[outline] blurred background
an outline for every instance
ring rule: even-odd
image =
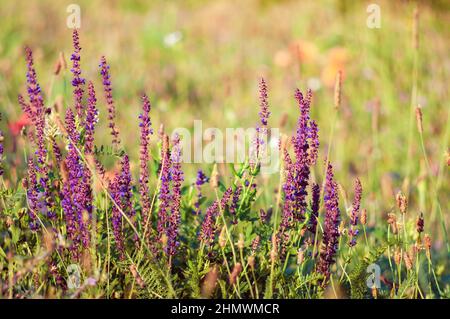
[[[296,88],[313,90],[312,116],[319,122],[321,141],[321,156],[318,163],[324,160],[332,119],[334,81],[338,70],[344,73],[342,105],[337,122],[331,157],[343,189],[351,190],[354,176],[360,176],[366,191],[364,198],[365,204],[372,216],[390,210],[395,203],[394,196],[404,181],[407,165],[411,167],[412,207],[425,213],[430,212],[435,197],[431,190],[439,182],[438,194],[443,211],[448,212],[449,193],[448,174],[449,121],[448,89],[450,65],[449,1],[374,1],[381,8],[381,28],[369,28],[366,23],[369,16],[367,8],[372,1],[341,1],[333,0],[311,1],[234,0],[202,1],[195,0],[173,1],[93,1],[5,0],[0,2],[0,110],[3,116],[0,127],[5,132],[7,159],[12,166],[14,153],[21,159],[13,165],[22,165],[23,154],[20,147],[21,110],[17,102],[17,93],[25,93],[26,70],[23,47],[28,44],[34,51],[38,77],[49,107],[61,96],[66,106],[72,104],[69,69],[55,78],[53,74],[58,55],[63,52],[68,62],[71,54],[71,31],[66,25],[68,4],[76,3],[81,7],[81,39],[83,76],[95,82],[99,100],[100,120],[97,131],[97,145],[110,143],[104,99],[102,95],[98,64],[103,54],[110,62],[118,125],[126,149],[135,161],[138,157],[138,115],[140,111],[139,95],[146,91],[153,103],[152,118],[155,129],[163,122],[169,132],[176,127],[192,128],[194,119],[203,119],[203,127],[252,127],[258,122],[258,81],[263,76],[268,84],[271,115],[269,125],[280,128],[289,135],[295,127],[298,111],[293,95]],[[424,136],[433,176],[427,179],[418,133],[414,131],[411,157],[407,150],[411,113],[411,94],[414,83],[414,56],[417,56],[417,102],[423,107]],[[418,6],[418,49],[414,48],[414,10]],[[321,176],[322,166],[318,165],[316,174]],[[186,179],[192,182],[194,174]]]

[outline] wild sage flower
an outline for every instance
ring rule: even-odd
[[[85,136],[84,138],[85,142],[84,149],[86,154],[92,154],[94,147],[94,140],[95,126],[98,121],[98,111],[96,107],[96,101],[97,103],[96,95],[93,83],[90,81],[88,84],[88,95],[87,106],[85,126]]]
[[[312,235],[313,240],[316,234],[318,218],[319,214],[320,198],[320,194],[321,190],[319,184],[315,183],[314,183],[312,187],[312,191],[311,210],[311,214],[309,222],[308,229]]]
[[[293,175],[294,191],[293,214],[295,221],[301,221],[304,217],[307,205],[306,202],[307,190],[306,190],[309,183],[310,171],[310,163],[311,161],[308,152],[310,147],[309,143],[310,131],[310,106],[312,93],[310,89],[305,99],[299,89],[296,89],[295,97],[299,105],[300,110],[300,114],[297,125],[296,135],[292,138],[296,159],[294,166],[292,168],[295,172]]]
[[[211,206],[207,208],[205,217],[202,224],[199,236],[199,240],[206,244],[206,245],[211,246],[214,242],[215,237],[217,232],[216,220],[219,214],[221,209],[223,210],[227,205],[232,194],[232,189],[230,186],[224,193],[221,198],[220,203],[216,200]]]
[[[84,91],[83,86],[85,83],[85,79],[81,77],[81,70],[80,63],[81,57],[80,53],[81,49],[79,41],[79,37],[78,30],[74,28],[72,37],[74,50],[72,54],[70,59],[73,63],[71,71],[73,75],[72,84],[73,88],[74,104],[76,113],[82,124],[84,123],[85,111],[83,108],[82,100]]]
[[[179,243],[177,239],[181,217],[181,187],[184,180],[183,172],[181,166],[181,151],[180,138],[177,133],[173,140],[173,145],[171,155],[171,159],[172,167],[171,165],[172,188],[172,196],[171,211],[169,219],[169,224],[167,230],[167,236],[168,240],[167,247],[167,253],[172,256],[176,254],[176,248],[178,247]]]
[[[109,71],[110,67],[107,63],[106,58],[102,56],[100,64],[100,73],[102,77],[103,81],[104,92],[107,103],[109,124],[108,125],[111,131],[112,138],[112,142],[114,147],[118,148],[120,143],[119,132],[116,126],[115,122],[115,118],[116,114],[115,106],[112,94],[111,77]]]
[[[340,233],[339,232],[340,217],[339,202],[337,184],[334,180],[333,168],[331,164],[328,164],[326,178],[324,201],[326,213],[325,214],[324,230],[322,246],[319,263],[316,269],[328,279],[330,274],[330,269],[335,261],[335,255],[337,251]]]
[[[362,190],[362,186],[360,180],[357,178],[355,182],[354,199],[352,206],[352,209],[350,217],[350,221],[349,238],[350,236],[349,246],[352,247],[356,245],[356,238],[359,232],[356,228],[356,227],[358,223],[360,206],[361,202]]]
[[[268,123],[268,119],[271,113],[269,110],[268,98],[267,89],[267,85],[264,79],[265,78],[261,78],[259,85],[259,90],[260,110],[259,114],[261,125],[257,125],[256,130],[256,134],[257,134],[255,143],[256,145],[256,159],[258,159],[261,153],[260,148],[264,145],[266,148],[265,141],[267,145],[268,133],[267,127]]]
[[[132,186],[129,158],[125,153],[121,160],[121,168],[120,172],[117,172],[109,186],[111,196],[113,200],[112,207],[112,216],[111,214],[113,232],[118,250],[120,259],[125,259],[125,248],[123,224],[123,214],[125,214],[130,221],[134,215],[134,210],[132,206]]]
[[[139,116],[140,121],[139,125],[140,129],[140,165],[139,186],[139,190],[141,199],[142,213],[142,220],[143,230],[147,225],[147,223],[150,212],[151,201],[150,200],[148,182],[149,184],[148,162],[150,158],[149,151],[149,142],[150,136],[153,132],[150,116],[151,105],[147,95],[142,95],[142,112]]]
[[[159,195],[159,207],[158,214],[157,229],[158,239],[161,239],[161,236],[166,233],[166,231],[168,220],[168,212],[170,205],[171,198],[170,189],[171,176],[170,173],[171,162],[169,144],[169,136],[163,133],[162,139],[161,154],[161,168],[160,179],[161,181]]]
[[[283,257],[285,254],[286,246],[290,238],[289,232],[293,224],[294,219],[293,212],[293,207],[295,200],[295,191],[294,176],[293,163],[291,158],[286,148],[283,149],[284,165],[283,172],[284,176],[284,180],[282,188],[284,195],[284,201],[283,205],[281,221],[280,225],[279,230],[276,235],[276,240],[277,244],[281,243],[281,256]]]
[[[417,219],[416,224],[416,230],[419,234],[420,235],[424,230],[424,222],[423,213],[420,213],[420,214]]]
[[[202,193],[201,192],[201,186],[206,183],[208,183],[209,179],[203,172],[202,170],[198,170],[195,184],[195,188],[197,193],[197,196],[196,201],[194,205],[194,214],[198,216],[199,215],[201,214],[200,204],[203,197]]]
[[[28,211],[29,221],[29,226],[32,231],[36,231],[40,226],[37,214],[39,210],[39,201],[38,194],[39,196],[37,180],[36,171],[34,162],[32,158],[28,158],[28,168],[27,177],[25,185],[27,196]]]
[[[233,224],[237,224],[238,222],[236,214],[237,213],[236,211],[238,207],[238,204],[239,200],[242,190],[242,186],[238,186],[234,192],[232,198],[231,203],[229,206],[229,212],[232,217],[232,222]]]
[[[36,129],[36,137],[37,149],[36,153],[39,166],[39,172],[46,175],[46,171],[45,167],[47,150],[45,143],[45,109],[40,86],[37,81],[36,70],[35,72],[32,52],[30,48],[26,47],[27,74],[27,90],[33,116],[32,120]],[[43,178],[47,178],[44,175]]]

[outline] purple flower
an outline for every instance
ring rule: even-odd
[[[39,207],[38,188],[35,165],[32,158],[28,158],[28,175],[26,181],[26,190],[27,196],[28,206],[29,226],[32,231],[36,231],[40,226],[37,215]]]
[[[283,148],[284,156],[284,182],[282,187],[284,195],[284,201],[280,226],[276,237],[278,245],[281,242],[281,256],[284,257],[286,250],[286,246],[290,238],[289,231],[293,224],[293,206],[295,202],[295,192],[293,164],[290,156],[287,150]]]
[[[39,172],[46,176],[46,169],[45,167],[47,150],[45,143],[45,111],[43,99],[41,92],[41,89],[38,83],[33,60],[32,52],[30,48],[26,47],[26,58],[28,71],[27,72],[27,89],[30,102],[30,109],[26,108],[27,110],[31,110],[32,120],[36,128],[36,137],[37,149],[36,153],[39,166]]]
[[[170,206],[171,195],[170,194],[170,180],[171,182],[170,169],[171,165],[170,158],[169,141],[169,137],[164,133],[162,137],[161,160],[161,182],[159,194],[159,206],[157,228],[157,238],[160,239],[162,234],[166,233],[167,224],[168,222],[168,210]]]
[[[112,205],[112,226],[115,239],[121,261],[125,258],[125,249],[123,225],[123,219],[122,212],[131,220],[134,215],[134,210],[132,206],[132,184],[129,160],[128,155],[124,155],[121,161],[121,168],[120,172],[117,172],[109,186],[111,196],[114,201]]]
[[[199,240],[210,247],[214,242],[216,236],[217,230],[216,221],[217,217],[220,213],[220,209],[224,209],[226,205],[227,205],[232,193],[232,189],[228,188],[223,195],[220,203],[216,200],[211,206],[207,208],[205,217],[202,224],[199,236]]]
[[[172,257],[176,252],[176,248],[178,247],[179,243],[177,239],[181,217],[180,207],[181,205],[181,186],[184,179],[183,172],[181,168],[181,150],[180,139],[177,133],[173,140],[173,146],[171,156],[171,175],[173,184],[172,187],[172,200],[171,213],[169,219],[169,224],[167,230],[167,237],[168,241],[167,246],[167,253]]]
[[[307,187],[309,183],[310,169],[310,161],[308,156],[310,131],[309,127],[310,123],[310,114],[309,116],[311,97],[311,91],[309,90],[306,100],[297,88],[295,95],[295,97],[299,105],[300,110],[300,114],[297,126],[297,130],[296,134],[292,139],[293,144],[296,157],[296,161],[293,167],[294,173],[293,172],[294,193],[293,215],[295,221],[301,221],[304,217],[307,205],[306,201],[307,191]]]
[[[268,119],[271,113],[268,108],[268,103],[267,98],[268,100],[267,90],[267,86],[265,81],[262,77],[259,84],[259,89],[260,97],[259,95],[260,103],[260,110],[259,114],[262,126],[266,127],[268,123]]]
[[[85,126],[85,139],[84,137],[85,142],[84,149],[86,154],[92,154],[94,147],[94,140],[95,126],[98,121],[98,111],[96,108],[96,104],[97,100],[96,98],[94,86],[91,80],[88,84],[88,93],[87,108]]]
[[[75,116],[71,108],[68,108],[66,112],[65,119],[65,127],[67,131],[69,139],[69,142],[74,144],[78,144],[80,137],[76,127],[75,120]]]
[[[352,209],[350,217],[350,224],[351,226],[349,232],[350,241],[349,242],[349,246],[352,247],[356,245],[356,236],[357,236],[359,232],[356,228],[356,227],[358,223],[360,206],[362,194],[362,186],[360,180],[357,178],[355,181],[354,196],[354,200],[352,205]]]
[[[328,279],[330,274],[330,269],[335,261],[335,255],[337,251],[339,238],[340,234],[339,231],[340,215],[337,185],[333,178],[333,169],[331,164],[329,164],[327,170],[324,201],[326,212],[325,216],[323,240],[319,263],[316,269]]]
[[[242,186],[238,186],[234,192],[232,198],[231,203],[229,207],[229,212],[232,217],[232,222],[233,224],[237,224],[238,222],[236,214],[236,211],[239,200],[242,190]]]
[[[153,134],[153,130],[151,126],[151,122],[150,115],[151,105],[149,100],[147,96],[143,94],[142,98],[143,104],[142,103],[143,112],[139,115],[140,123],[139,122],[140,130],[140,165],[139,186],[139,190],[141,199],[142,207],[142,220],[143,230],[147,225],[147,223],[150,212],[150,208],[151,204],[150,199],[148,182],[149,184],[148,162],[150,157],[149,154],[149,143],[150,135]],[[149,234],[148,230],[145,234]]]
[[[194,206],[195,207],[194,214],[198,216],[199,215],[201,214],[201,210],[200,207],[202,196],[203,198],[201,191],[201,186],[209,181],[209,178],[204,174],[202,170],[198,170],[196,179],[195,186],[197,193],[197,198],[195,203]]]
[[[313,241],[316,234],[317,225],[319,212],[320,200],[320,186],[316,183],[314,183],[312,187],[312,191],[311,210],[311,214],[309,222],[308,229],[312,235]]]
[[[266,140],[267,143],[268,133],[267,127],[268,123],[268,119],[271,113],[269,109],[268,101],[267,86],[264,78],[261,78],[259,85],[259,90],[260,110],[259,114],[261,125],[257,125],[256,130],[256,134],[257,134],[255,142],[256,146],[256,156],[258,159],[261,153],[261,148],[264,144]]]
[[[57,163],[61,163],[63,159],[60,148],[59,147],[55,139],[55,138],[52,137],[51,140],[51,142],[53,153],[55,157]]]
[[[106,57],[102,56],[100,65],[101,71],[100,71],[103,81],[104,92],[108,107],[108,117],[109,123],[108,125],[111,131],[111,134],[113,138],[112,141],[114,147],[118,148],[120,143],[119,132],[115,124],[115,108],[114,101],[112,95],[111,79],[109,71],[109,66],[106,61]]]
[[[314,120],[311,120],[310,123],[309,137],[310,137],[309,161],[309,165],[311,166],[316,164],[318,156],[319,146],[320,146],[318,132],[319,130],[317,124]]]
[[[73,29],[73,44],[74,50],[72,54],[70,59],[72,60],[73,65],[71,71],[73,75],[72,84],[74,88],[73,92],[75,108],[77,115],[83,125],[84,122],[85,111],[82,104],[83,95],[84,91],[83,86],[85,83],[85,79],[81,77],[81,73],[80,62],[81,57],[80,53],[81,49],[79,42],[79,35],[77,29]]]

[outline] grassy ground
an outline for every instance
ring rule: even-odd
[[[450,249],[447,237],[450,186],[448,182],[450,135],[450,112],[448,107],[449,43],[450,34],[445,22],[449,19],[448,5],[444,3],[378,1],[381,9],[381,29],[370,29],[366,25],[368,3],[348,1],[251,1],[98,1],[78,1],[81,7],[81,36],[83,76],[94,81],[98,93],[99,123],[96,130],[96,145],[110,145],[105,99],[101,97],[101,79],[97,72],[100,56],[105,55],[110,63],[117,111],[117,122],[124,148],[131,158],[131,168],[136,181],[139,173],[139,146],[138,115],[141,111],[139,94],[149,93],[153,108],[151,114],[155,129],[163,122],[168,132],[178,127],[193,128],[194,119],[201,119],[204,127],[254,127],[258,121],[258,81],[262,75],[268,83],[272,127],[280,127],[285,134],[293,135],[299,113],[293,96],[295,87],[313,89],[311,117],[318,121],[321,142],[318,163],[312,170],[313,179],[323,182],[323,163],[328,152],[335,169],[335,177],[339,183],[343,215],[350,211],[355,177],[360,177],[364,190],[362,205],[368,214],[367,233],[369,244],[355,250],[358,258],[386,243],[387,214],[397,210],[395,196],[400,190],[408,197],[409,241],[414,242],[414,223],[420,212],[424,214],[425,230],[433,239],[433,269],[441,284],[442,296],[449,297],[450,274],[448,267]],[[11,128],[23,113],[17,103],[17,94],[26,92],[24,48],[25,43],[33,49],[38,78],[48,107],[61,100],[65,106],[72,104],[70,67],[55,77],[52,73],[59,54],[63,52],[68,62],[71,52],[71,30],[66,27],[66,2],[38,1],[3,1],[0,5],[0,108],[2,115],[0,128],[5,134],[4,185],[14,190],[26,175],[25,151],[31,155],[30,145],[23,137],[15,136]],[[7,225],[7,216],[13,216],[17,227],[23,222],[16,214],[24,204],[17,201],[16,207],[5,208],[0,228],[0,246],[4,252],[19,250],[29,258],[35,248],[14,247],[9,237],[23,236]],[[252,211],[277,207],[276,196],[280,174],[257,180],[264,188],[251,207]],[[114,289],[108,288],[85,292],[87,297],[134,297],[133,288],[129,288],[127,279],[119,278]],[[336,115],[333,106],[335,78],[338,70],[343,70],[342,103]],[[211,165],[184,164],[185,185],[193,184],[198,167],[210,173]],[[1,280],[7,282],[10,275],[24,267],[19,261],[9,262],[5,255]],[[346,275],[344,266],[349,253],[344,250],[335,269],[345,295]],[[218,166],[225,186],[233,181],[233,175],[226,166]],[[421,106],[423,117],[423,135],[416,127],[415,108]],[[277,288],[276,297],[308,297],[303,290],[303,295]],[[169,290],[168,296],[197,296],[175,283],[176,295]],[[117,160],[106,156],[103,160],[107,170],[112,170]],[[389,269],[390,254],[384,250],[380,263]],[[264,270],[261,270],[261,289],[267,289]],[[240,293],[224,287],[229,296],[238,297]],[[209,268],[200,270],[198,285]],[[98,265],[105,263],[103,251],[99,254]],[[44,275],[40,274],[40,284],[48,288]],[[427,296],[439,297],[435,286]],[[119,263],[111,267],[119,273],[123,266]],[[299,276],[297,283],[301,286],[306,278]],[[213,200],[214,191],[204,190]],[[358,263],[356,257],[350,263],[355,267]],[[248,286],[242,294],[249,297]],[[152,144],[156,153],[156,136]],[[3,190],[3,196],[13,196]],[[406,296],[418,297],[416,292]],[[396,297],[404,297],[397,290]]]

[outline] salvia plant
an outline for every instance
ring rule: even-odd
[[[256,158],[237,165],[230,165],[231,179],[225,178],[217,165],[198,171],[192,182],[183,170],[181,136],[170,136],[163,128],[155,130],[152,115],[151,99],[145,94],[141,96],[141,111],[138,118],[129,120],[130,130],[134,122],[140,145],[136,178],[117,125],[112,69],[104,56],[100,59],[98,72],[103,88],[94,88],[94,81],[87,81],[82,70],[81,49],[78,31],[74,29],[71,68],[73,100],[64,108],[48,107],[38,80],[31,48],[25,48],[27,95],[18,95],[18,104],[32,124],[22,132],[32,150],[25,157],[26,169],[19,176],[22,182],[15,185],[9,175],[3,143],[6,138],[0,130],[1,215],[0,220],[0,296],[12,298],[54,297],[113,298],[424,298],[449,296],[449,288],[442,286],[433,263],[431,236],[424,233],[426,222],[421,214],[408,210],[408,198],[399,192],[384,225],[373,225],[363,204],[364,186],[358,177],[349,183],[354,185],[350,201],[336,177],[332,157],[319,162],[319,127],[311,115],[313,92],[296,90],[292,100],[299,110],[296,128],[291,137],[284,135],[278,140],[280,153],[279,188],[272,194],[273,202],[263,205],[258,200],[261,194],[260,154],[265,146],[270,125],[269,87],[264,78],[259,81],[259,120],[256,126]],[[111,137],[111,149],[96,144],[94,139],[101,103],[106,104],[108,125]],[[112,173],[102,164],[106,156],[117,163]],[[341,79],[338,76],[335,107],[339,107]]]

